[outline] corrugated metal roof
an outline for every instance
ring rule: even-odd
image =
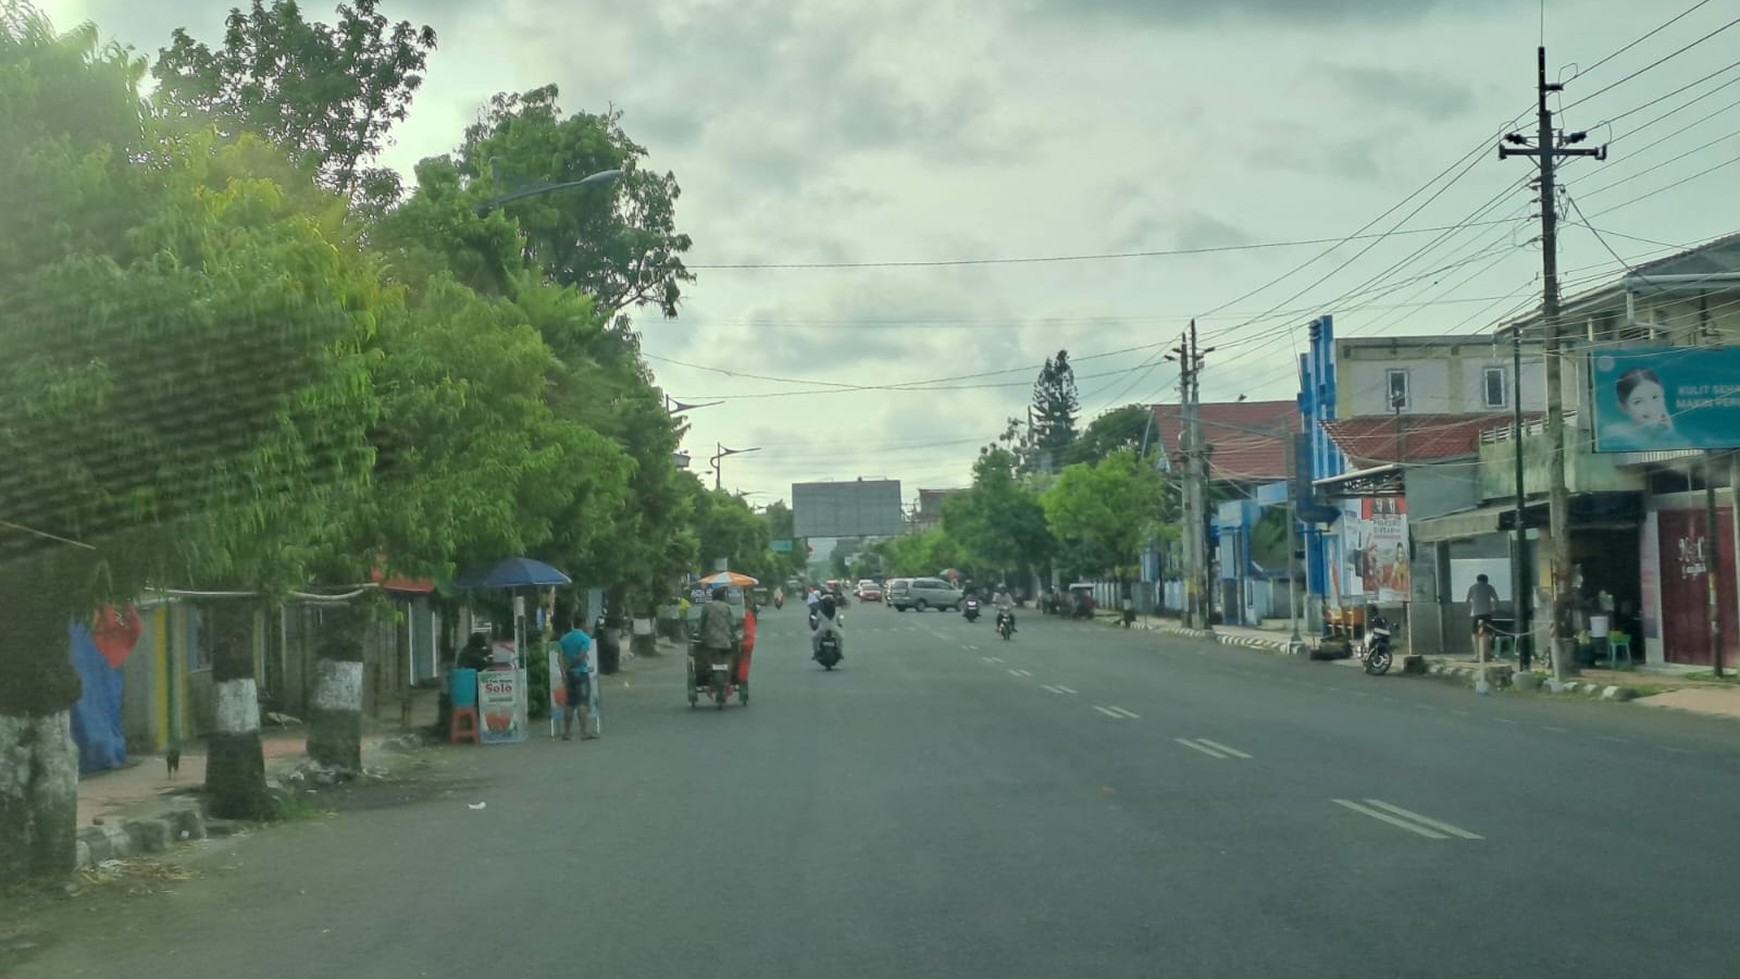
[[[1396,415],[1372,415],[1322,422],[1322,427],[1351,463],[1362,466],[1390,462],[1420,462],[1477,454],[1481,431],[1510,424],[1514,418],[1510,412],[1477,414],[1403,414],[1399,426]],[[1541,418],[1541,413],[1525,413],[1525,423]]]

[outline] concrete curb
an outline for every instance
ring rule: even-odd
[[[1494,690],[1512,687],[1562,696],[1570,694],[1611,702],[1620,703],[1636,700],[1639,695],[1635,689],[1620,685],[1606,685],[1583,681],[1567,683],[1563,690],[1554,690],[1550,681],[1535,673],[1517,673],[1514,667],[1503,664],[1491,664],[1486,667],[1488,686]],[[1258,649],[1273,653],[1290,654],[1290,643],[1285,640],[1275,640],[1229,635],[1171,625],[1150,626],[1149,630],[1183,638],[1205,639],[1229,646]],[[1478,684],[1479,669],[1475,666],[1429,659],[1423,673],[1415,674],[1475,688]]]
[[[76,864],[78,869],[92,868],[107,860],[164,852],[183,842],[204,839],[208,836],[204,816],[197,803],[173,808],[153,816],[124,818],[111,822],[106,821],[79,830],[76,846]]]

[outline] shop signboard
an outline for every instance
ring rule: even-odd
[[[1593,407],[1596,451],[1607,453],[1698,449],[1722,450],[1740,447],[1740,347],[1669,347],[1600,351],[1590,354],[1591,402]]]
[[[1399,497],[1366,497],[1341,501],[1342,517],[1340,522],[1344,574],[1339,591],[1344,604],[1362,601],[1367,604],[1389,604],[1406,603],[1411,599],[1410,569],[1405,501]]]

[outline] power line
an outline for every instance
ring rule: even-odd
[[[1730,166],[1740,161],[1740,157],[1736,157],[1721,162],[1676,181],[1597,212],[1593,217],[1598,218],[1675,188],[1720,169]]]
[[[1680,48],[1633,72],[1562,107],[1559,112],[1568,111],[1645,73],[1740,24],[1740,18],[1736,18],[1688,43]]]
[[[1445,230],[1440,228],[1424,228],[1378,234],[1356,234],[1341,238],[1322,237],[1229,245],[1139,251],[1015,257],[970,258],[927,260],[885,260],[875,261],[690,264],[685,267],[695,270],[725,271],[730,270],[824,270],[924,268],[1065,263],[1142,258],[1173,257],[1286,248],[1329,243],[1344,244],[1350,241],[1397,235],[1425,234]]]
[[[1711,0],[1701,0],[1673,17],[1600,59],[1588,68],[1578,72],[1571,80],[1575,79],[1598,69],[1603,65],[1657,34],[1708,4]],[[1544,38],[1541,43],[1544,47]]]
[[[1740,60],[1716,70],[1678,88],[1632,108],[1618,115],[1603,120],[1598,125],[1611,124],[1645,109],[1649,108],[1717,76],[1732,70],[1736,67],[1740,67]],[[1683,108],[1732,84],[1736,80],[1731,80],[1678,107]],[[1658,119],[1670,114],[1670,111]]]
[[[1639,171],[1629,174],[1595,189],[1584,191],[1584,196],[1594,196],[1655,171],[1738,135],[1740,130],[1723,134],[1698,146]]]

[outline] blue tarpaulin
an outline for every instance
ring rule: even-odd
[[[79,751],[81,774],[113,769],[125,765],[127,758],[121,719],[123,671],[112,665],[99,650],[89,629],[84,624],[74,623],[69,628],[73,665],[82,682],[83,693],[71,711],[72,732]]]

